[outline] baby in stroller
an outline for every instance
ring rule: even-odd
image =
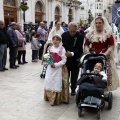
[[[83,78],[79,80],[78,80],[77,84],[80,85],[79,88],[79,93],[82,93],[83,90],[88,90],[92,91],[96,90],[100,92],[102,96],[103,93],[104,95],[104,88],[106,88],[107,84],[107,76],[105,72],[103,71],[102,70],[102,63],[96,63],[94,67],[93,71],[91,71],[92,74],[93,73],[96,75],[93,75],[89,78],[89,76],[86,77],[86,76]],[[90,73],[90,72],[90,70],[87,70],[87,73]],[[86,79],[90,79],[92,80],[87,81],[89,80]],[[88,80],[86,81],[84,80]]]
[[[102,54],[89,54],[84,57],[82,67],[81,74],[81,78],[78,80],[77,85],[79,85],[79,88],[76,95],[76,103],[78,106],[78,114],[80,118],[82,114],[82,109],[85,108],[95,108],[97,111],[97,118],[100,119],[100,115],[101,109],[105,106],[105,102],[108,102],[108,109],[111,109],[112,107],[112,92],[106,93],[105,95],[104,90],[107,86],[107,82],[106,67],[107,67],[106,60],[107,62],[106,56],[105,56]]]

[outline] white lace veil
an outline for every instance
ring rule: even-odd
[[[102,18],[104,22],[103,30],[105,31],[107,36],[110,36],[112,33],[112,29],[108,22],[108,20],[104,17],[100,17]],[[96,32],[95,21],[98,17],[99,19],[100,16],[96,17],[91,23],[90,28],[87,34],[86,35],[87,38],[91,38],[90,37],[95,30]]]
[[[55,21],[56,22],[55,20],[53,23],[53,26],[49,34],[47,43],[52,41],[52,39],[53,35],[58,34],[54,31],[56,31]],[[60,25],[60,28],[61,34],[63,30],[61,26]],[[55,32],[55,33],[54,34],[54,32]]]
[[[53,21],[53,25],[51,31],[54,31],[56,27],[55,26],[55,21]]]
[[[55,23],[57,21],[54,21],[53,24],[53,26],[51,30],[52,32],[55,31],[56,28]],[[60,31],[62,29],[61,25],[60,27]],[[59,22],[59,21],[58,20],[58,22]]]

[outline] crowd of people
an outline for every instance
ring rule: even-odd
[[[46,72],[44,84],[44,99],[48,101],[49,101],[52,106],[57,104],[58,106],[61,102],[68,103],[69,103],[69,81],[70,79],[71,94],[73,97],[76,93],[76,86],[80,68],[81,67],[80,58],[85,54],[90,54],[90,48],[94,48],[94,53],[99,54],[104,54],[107,58],[108,59],[107,64],[107,76],[108,90],[116,90],[119,85],[119,79],[116,70],[113,54],[115,43],[115,39],[113,35],[111,27],[108,23],[107,19],[99,16],[93,20],[89,28],[89,30],[85,31],[86,28],[79,25],[79,23],[70,22],[67,26],[65,22],[60,23],[59,21],[51,22],[51,23],[48,29],[47,24],[47,22],[45,21],[40,22],[39,26],[37,30],[32,32],[31,36],[31,40],[32,58],[32,62],[36,62],[43,59],[43,55],[45,55],[47,50],[52,57],[53,61],[53,63],[49,62]],[[4,26],[4,22],[0,20],[0,71],[4,71],[9,69],[6,68],[7,48],[9,45],[9,51],[10,49],[9,55],[10,67],[11,69],[15,69],[19,67],[16,63],[16,57],[18,60],[18,64],[24,64],[28,63],[26,60],[26,40],[24,34],[21,29],[22,28],[20,23],[11,22],[10,26],[7,31]],[[63,96],[65,97],[60,97]]]

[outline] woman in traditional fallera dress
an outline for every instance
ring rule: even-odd
[[[68,103],[69,99],[68,95],[69,93],[68,76],[66,69],[62,67],[65,65],[66,61],[65,50],[63,46],[62,45],[61,39],[62,41],[62,39],[60,35],[59,34],[55,34],[57,35],[54,35],[52,40],[53,44],[54,45],[49,48],[49,52],[53,59],[53,63],[55,64],[51,65],[49,64],[47,68],[46,73],[44,84],[44,98],[45,100],[50,102],[50,105],[58,105],[62,102]]]
[[[85,44],[85,52],[88,53],[89,53],[89,47],[94,48],[95,52],[95,53],[99,54],[103,54],[107,56],[108,59],[107,66],[108,85],[107,89],[111,91],[112,90],[116,90],[119,85],[119,78],[117,73],[115,64],[114,59],[114,49],[115,41],[113,35],[112,30],[106,18],[102,17],[98,16],[100,17],[95,18],[91,24],[91,28],[87,34],[86,37],[87,38]]]
[[[62,29],[61,25],[59,21],[55,21],[52,28],[51,32],[49,34],[47,43],[51,42],[52,41],[52,37],[56,34],[58,34],[62,35],[64,32],[63,27]]]

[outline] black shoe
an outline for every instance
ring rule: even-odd
[[[20,67],[17,65],[15,65],[15,67]]]
[[[74,96],[76,93],[73,89],[71,92],[71,96]]]
[[[26,62],[23,62],[23,64],[27,64],[29,62],[24,61]]]
[[[24,65],[22,64],[25,64],[21,62],[17,64]]]
[[[10,66],[11,69],[17,69],[17,67],[15,66]]]
[[[0,69],[0,72],[4,72],[5,70],[4,69]]]
[[[7,68],[3,68],[5,70],[9,70]]]

